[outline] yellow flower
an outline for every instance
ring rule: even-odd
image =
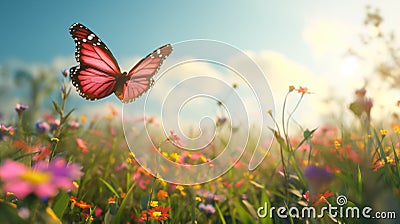
[[[398,124],[394,124],[392,128],[394,132],[394,133],[399,134],[400,134],[400,126]]]
[[[163,214],[161,212],[157,211],[156,211],[151,214],[155,217],[159,217]]]
[[[197,196],[195,199],[197,201],[201,202],[203,200],[201,198]]]
[[[336,149],[340,147],[341,145],[340,141],[339,141],[337,138],[334,142]]]
[[[385,129],[381,129],[380,132],[382,136],[386,136],[388,132],[389,131]]]
[[[177,190],[182,191],[184,190],[184,187],[180,185],[177,185],[176,188]]]
[[[54,141],[59,142],[60,141],[59,138],[54,137],[49,140]]]
[[[32,183],[37,184],[47,182],[50,180],[50,174],[44,172],[32,171],[27,171],[27,172],[21,175],[21,179],[29,181]]]
[[[158,201],[151,201],[150,204],[151,207],[158,207]]]
[[[180,156],[176,153],[172,153],[171,155],[170,153],[170,157],[176,161],[174,162],[178,162],[180,160]]]

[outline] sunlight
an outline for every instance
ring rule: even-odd
[[[359,66],[359,60],[356,56],[352,55],[348,55],[350,56],[346,56],[341,63],[340,68],[340,74],[345,76],[349,76],[354,75]]]

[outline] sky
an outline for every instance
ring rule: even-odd
[[[73,23],[79,22],[90,28],[107,44],[124,70],[128,70],[136,61],[156,48],[167,43],[174,43],[194,39],[211,39],[230,44],[242,50],[256,61],[266,75],[275,98],[275,105],[279,108],[289,85],[306,86],[315,93],[306,100],[297,118],[311,125],[317,125],[313,114],[327,114],[333,111],[321,102],[332,95],[345,100],[341,102],[343,107],[349,104],[355,88],[361,88],[363,81],[373,71],[374,52],[376,48],[366,52],[365,60],[361,61],[346,57],[346,53],[349,48],[360,47],[359,35],[366,30],[363,25],[366,4],[380,8],[385,18],[385,25],[389,30],[398,28],[400,3],[386,0],[380,1],[347,1],[343,0],[333,1],[272,1],[268,0],[242,1],[159,1],[155,2],[137,1],[100,2],[96,1],[47,1],[1,1],[0,26],[2,30],[0,53],[0,67],[24,66],[29,67],[52,66],[59,70],[76,65],[74,58],[74,44],[68,30]],[[383,100],[383,104],[392,102],[388,95],[399,98],[398,92],[376,92],[371,95]],[[75,94],[74,105],[84,111],[82,104],[85,101]],[[91,108],[104,106],[104,100],[90,104]],[[9,105],[23,100],[22,96],[11,98]],[[115,104],[119,103],[114,98],[105,100]]]

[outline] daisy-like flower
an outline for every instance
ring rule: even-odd
[[[49,163],[42,161],[37,162],[32,168],[28,167],[21,163],[8,159],[0,167],[0,179],[3,183],[3,190],[11,192],[17,197],[21,199],[32,193],[41,198],[47,198],[55,196],[58,192],[59,189],[68,190],[74,189],[73,180],[78,179],[84,174],[80,171],[82,166],[73,163],[69,165],[63,158],[58,158]]]
[[[165,207],[161,206],[158,206],[158,207],[150,209],[149,211],[142,211],[142,215],[140,219],[139,218],[139,222],[143,222],[147,220],[147,219],[151,220],[151,219],[159,221],[164,221],[168,220],[169,216],[169,212],[170,208],[169,206]]]

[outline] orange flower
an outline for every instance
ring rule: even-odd
[[[168,197],[168,192],[167,192],[163,190],[159,190],[157,194],[158,199],[161,200],[162,200]]]
[[[307,87],[299,87],[297,90],[297,92],[303,94],[303,95],[306,94],[311,94],[311,92],[309,92]]]
[[[76,206],[82,209],[90,208],[93,207],[89,204],[83,201],[82,200],[78,202],[77,198],[73,196],[70,196],[70,200],[72,205]]]

